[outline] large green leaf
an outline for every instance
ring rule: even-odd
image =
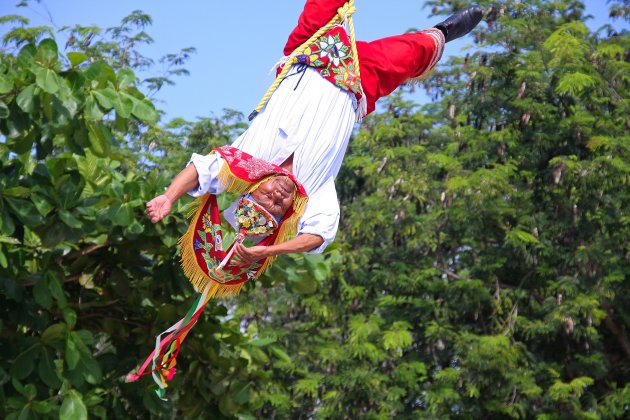
[[[50,349],[42,347],[41,350],[40,359],[38,365],[38,373],[43,382],[47,386],[52,389],[58,389],[61,385],[61,381],[56,373],[56,369],[54,363],[54,353]]]
[[[10,111],[6,104],[4,102],[0,101],[0,119],[5,119],[9,117],[10,115]]]
[[[87,420],[88,416],[87,413],[87,409],[83,401],[81,394],[74,390],[70,390],[65,396],[60,409],[59,415],[60,419],[67,420]]]
[[[61,209],[59,212],[59,216],[62,221],[67,225],[72,228],[79,229],[83,226],[80,220],[78,219],[69,212],[66,210]]]
[[[55,41],[51,39],[43,39],[39,44],[37,48],[37,52],[35,57],[35,61],[42,66],[50,68],[57,62],[58,56],[58,50],[57,45]]]
[[[49,200],[49,197],[42,194],[34,193],[31,197],[31,199],[37,209],[41,215],[45,217],[52,211],[54,207]]]
[[[90,145],[89,132],[85,124],[82,124],[77,127],[76,126],[72,134],[72,141],[82,148],[87,149]]]
[[[81,357],[80,351],[77,348],[77,346],[71,335],[68,336],[66,340],[65,355],[65,359],[68,366],[71,370],[75,369],[78,364]]]
[[[52,412],[56,407],[53,403],[46,401],[32,401],[31,404],[32,409],[35,413],[42,414],[48,414]]]
[[[48,158],[45,163],[47,169],[51,177],[54,181],[58,182],[61,177],[65,175],[72,175],[76,177],[78,173],[74,170],[78,169],[76,160],[67,154],[62,154],[57,156]],[[73,178],[73,181],[79,182],[79,178]],[[55,189],[61,186],[59,185],[55,185]]]
[[[40,350],[38,345],[33,345],[21,353],[11,364],[11,376],[19,380],[22,380],[29,376],[33,370],[35,365],[35,359]]]
[[[13,245],[17,245],[21,243],[18,239],[9,236],[1,235],[0,233],[0,243],[10,244]]]
[[[83,74],[85,78],[89,81],[96,81],[96,88],[105,88],[109,84],[113,85],[116,81],[116,76],[113,69],[110,65],[103,61],[97,61],[88,67]]]
[[[136,98],[133,98],[133,107],[132,112],[135,117],[144,122],[149,123],[154,123],[158,120],[159,116],[154,107],[152,103],[147,99],[140,100]]]
[[[59,203],[60,208],[66,210],[74,208],[80,201],[83,190],[85,186],[85,181],[78,172],[73,170],[58,177],[55,181],[55,188]],[[80,224],[74,216],[66,213],[62,215],[60,211],[60,216],[65,223],[72,227],[77,227],[73,225]]]
[[[59,323],[50,325],[42,334],[41,337],[42,342],[47,345],[51,346],[55,346],[60,343],[65,342],[67,335],[68,329],[66,323]]]
[[[20,67],[25,68],[29,68],[34,60],[37,53],[37,50],[33,44],[27,44],[20,50],[17,57]]]
[[[141,190],[141,186],[138,182],[134,181],[129,181],[124,184],[123,189],[123,193],[128,196],[130,200],[136,199],[140,197]]]
[[[93,151],[96,156],[104,157],[109,155],[111,147],[112,139],[112,135],[109,129],[104,124],[95,122],[87,122],[89,137],[92,152]]]
[[[40,88],[46,92],[51,93],[56,93],[60,88],[61,79],[60,79],[55,70],[43,67],[36,65],[32,66],[32,70],[36,77],[36,83]]]
[[[6,202],[7,202],[12,210],[14,215],[25,225],[31,227],[39,225],[43,220],[42,216],[39,213],[33,203],[29,200],[5,197]]]
[[[289,282],[291,288],[296,291],[300,294],[304,295],[308,295],[313,293],[317,290],[318,284],[316,279],[309,275],[305,275]]]
[[[144,231],[144,226],[137,221],[138,220],[133,220],[131,224],[127,226],[126,231],[129,235],[139,235],[143,233]]]
[[[269,346],[269,350],[277,357],[282,361],[289,364],[293,363],[291,357],[283,350],[280,347],[272,345],[273,346]]]
[[[78,105],[76,101],[70,98],[66,99],[63,103],[58,97],[54,96],[52,98],[52,121],[55,127],[60,129],[64,128],[70,124],[78,108]]]
[[[9,267],[9,263],[7,257],[7,256],[1,246],[0,247],[0,267],[6,269]]]
[[[88,56],[84,53],[80,52],[71,52],[67,53],[68,58],[70,61],[72,66],[75,67],[79,66],[79,65],[88,60]]]
[[[8,74],[0,74],[0,94],[5,94],[9,92],[13,89],[14,85],[13,78]]]
[[[37,391],[36,387],[32,384],[28,384],[24,385],[24,387],[21,393],[28,401],[32,401],[36,396],[37,395]]]
[[[48,273],[49,283],[49,287],[51,294],[57,301],[58,306],[62,309],[67,306],[67,299],[62,287],[61,281],[59,277],[56,273]]]
[[[114,101],[116,101],[117,97],[116,91],[111,88],[105,88],[107,89],[93,90],[91,93],[98,102],[101,107],[106,111],[112,110]]]
[[[118,71],[117,78],[117,87],[120,91],[124,89],[130,85],[134,84],[136,80],[136,76],[132,70],[127,68],[123,68]]]
[[[276,342],[278,338],[272,337],[267,337],[265,338],[260,338],[252,340],[247,344],[253,346],[258,347],[264,347]]]
[[[7,197],[24,198],[28,198],[30,195],[31,190],[29,188],[20,186],[15,186],[17,187],[13,187],[7,188],[2,191],[2,195]]]
[[[77,320],[77,315],[75,311],[69,307],[67,307],[62,310],[63,317],[69,329],[73,329],[76,324]],[[71,336],[74,333],[70,332]]]
[[[68,88],[71,93],[79,102],[83,102],[86,92],[86,78],[81,70],[70,70],[65,72],[64,73],[64,79],[66,80]]]
[[[231,387],[230,393],[235,401],[240,404],[245,404],[249,400],[251,392],[251,385],[245,382],[241,382]]]
[[[83,376],[88,383],[94,385],[99,384],[102,380],[102,370],[97,360],[96,360],[89,354],[82,353],[79,363],[79,368]]]
[[[98,101],[96,99],[96,95],[91,94],[86,97],[85,104],[85,118],[89,120],[95,121],[99,121],[104,117],[104,113],[100,106]]]
[[[46,309],[50,309],[52,305],[52,297],[50,293],[48,285],[48,281],[46,277],[41,277],[43,278],[38,279],[33,289],[33,296],[38,305]]]
[[[134,98],[127,94],[123,92],[117,92],[117,95],[112,98],[112,105],[116,111],[117,115],[125,119],[130,117],[134,106],[133,100]]]
[[[34,109],[35,100],[37,92],[36,93],[37,84],[31,84],[22,90],[18,95],[16,100],[17,104],[23,111],[28,113],[32,113]]]
[[[8,208],[8,204],[6,204],[0,199],[0,232],[6,236],[11,236],[14,232],[15,228],[15,224],[12,217],[9,213]]]
[[[123,226],[127,226],[131,224],[134,220],[134,216],[133,209],[129,203],[123,203],[119,205],[112,205],[108,212],[108,216],[112,222],[116,225]]]

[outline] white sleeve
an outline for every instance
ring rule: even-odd
[[[309,253],[322,253],[327,246],[334,241],[338,229],[340,210],[333,179],[331,177],[324,185],[313,194],[309,195],[309,199],[304,213],[298,223],[298,234],[314,234],[322,237],[324,241],[322,245],[308,252]]]
[[[193,153],[188,165],[193,164],[198,174],[199,187],[195,189],[188,191],[188,194],[194,197],[199,197],[206,193],[217,194],[223,193],[224,189],[221,185],[218,179],[219,172],[224,162],[223,158],[217,153],[212,153],[208,155],[201,155]]]

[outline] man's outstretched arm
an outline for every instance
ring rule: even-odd
[[[324,240],[321,236],[312,234],[299,234],[299,235],[285,242],[279,244],[266,246],[257,246],[247,247],[241,244],[235,245],[234,250],[235,255],[239,257],[240,261],[234,263],[239,264],[248,264],[264,258],[275,256],[283,254],[307,252],[317,248],[323,244]]]
[[[198,179],[198,173],[194,165],[191,164],[182,170],[173,180],[165,193],[156,197],[147,203],[146,207],[146,211],[152,223],[156,223],[161,220],[169,214],[174,203],[186,193],[194,189],[198,188],[199,184]]]

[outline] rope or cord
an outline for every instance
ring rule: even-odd
[[[360,70],[359,65],[358,52],[355,39],[355,32],[353,20],[350,14],[348,21],[348,25],[350,33],[349,35],[353,56],[354,61],[355,73],[360,77]],[[353,4],[355,0],[350,0],[351,6],[350,4],[351,9],[353,14],[356,9]],[[341,10],[337,13],[341,13]]]
[[[282,81],[286,76],[291,66],[290,60],[294,57],[304,52],[305,49],[311,45],[321,36],[330,30],[334,26],[346,20],[347,20],[350,32],[350,39],[352,47],[355,71],[359,76],[359,63],[354,32],[354,27],[352,19],[352,15],[356,10],[354,4],[354,0],[349,0],[344,5],[338,9],[337,13],[326,25],[321,28],[310,38],[291,53],[288,57],[282,70],[254,110],[248,117],[250,121],[259,113]]]

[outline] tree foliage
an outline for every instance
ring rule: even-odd
[[[0,62],[0,413],[4,418],[171,417],[194,418],[620,418],[627,415],[630,398],[629,286],[630,258],[628,217],[630,173],[628,87],[628,33],[613,34],[608,26],[594,32],[584,25],[584,5],[576,0],[505,1],[497,5],[482,1],[488,13],[469,54],[445,62],[425,85],[434,102],[421,107],[408,101],[401,90],[385,101],[384,112],[368,117],[354,136],[337,184],[343,211],[339,237],[324,255],[282,256],[261,280],[249,285],[238,300],[211,303],[184,345],[168,402],[159,401],[149,380],[129,384],[123,378],[150,350],[154,336],[181,317],[195,295],[180,271],[175,244],[185,225],[185,202],[163,223],[151,225],[143,214],[144,203],[164,188],[190,155],[228,142],[245,128],[242,114],[228,110],[220,117],[162,122],[149,95],[182,73],[191,48],[163,58],[167,73],[140,81],[136,74],[157,64],[137,52],[138,46],[149,41],[150,16],[136,10],[116,28],[64,28],[72,40],[62,54],[50,28],[30,28],[22,17],[0,17],[1,24],[10,25]],[[464,7],[464,1],[427,1],[437,15]],[[612,1],[611,16],[627,19],[627,1]]]
[[[425,85],[435,101],[419,109],[399,94],[388,98],[382,113],[365,120],[351,144],[337,184],[343,208],[341,235],[330,274],[315,293],[296,301],[286,294],[261,307],[240,305],[241,316],[253,311],[262,324],[279,333],[295,366],[283,369],[277,386],[292,399],[275,399],[262,416],[336,418],[504,418],[617,418],[627,414],[629,364],[627,295],[629,270],[627,209],[629,204],[628,36],[603,30],[594,33],[583,24],[583,4],[575,1],[509,1],[493,6],[486,1],[487,21],[476,33],[476,47],[468,54],[445,63]],[[437,14],[464,7],[464,2],[429,2]]]
[[[9,30],[0,62],[0,287],[0,416],[11,419],[46,417],[72,418],[145,416],[168,417],[176,411],[192,418],[209,411],[223,416],[252,411],[258,404],[256,386],[265,376],[257,367],[267,362],[268,342],[240,333],[239,320],[228,315],[225,305],[209,304],[204,321],[186,343],[187,355],[177,379],[170,401],[165,403],[156,398],[149,382],[126,384],[124,378],[150,350],[154,336],[185,311],[195,294],[180,271],[176,243],[185,225],[182,205],[163,223],[151,226],[144,214],[144,203],[164,189],[188,157],[187,146],[208,151],[211,144],[222,145],[242,128],[242,116],[229,110],[222,118],[205,118],[195,123],[178,120],[158,126],[159,115],[150,99],[139,89],[153,89],[154,79],[144,84],[135,74],[149,61],[138,58],[136,28],[151,22],[146,16],[136,11],[112,31],[75,27],[66,54],[61,52],[49,29]],[[167,55],[165,60],[184,66],[186,55]],[[3,21],[25,23],[22,19],[12,18]],[[106,34],[99,40],[90,34]]]

